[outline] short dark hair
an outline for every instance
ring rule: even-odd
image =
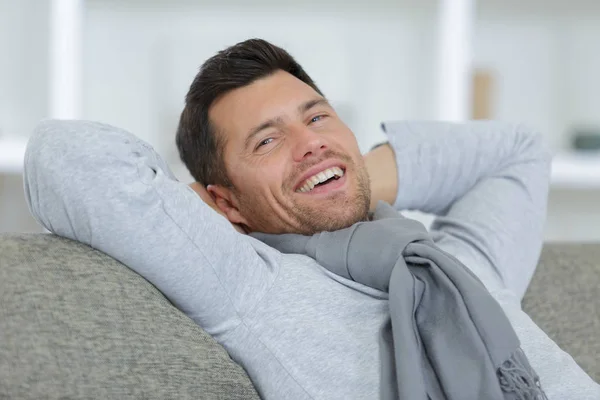
[[[257,80],[268,76],[280,70],[287,72],[309,85],[322,96],[322,93],[310,77],[288,52],[262,39],[248,39],[219,52],[203,64],[191,85],[186,97],[185,106],[181,115],[176,135],[176,143],[180,157],[195,180],[203,184],[219,184],[231,187],[231,183],[228,177],[223,157],[225,138],[217,133],[209,118],[209,109],[218,98],[235,89],[246,86]]]

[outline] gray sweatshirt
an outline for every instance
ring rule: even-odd
[[[189,186],[176,180],[164,161],[149,145],[128,132],[93,122],[46,121],[40,124],[30,139],[25,160],[25,189],[31,212],[51,232],[88,244],[121,261],[160,289],[170,300],[225,347],[233,359],[245,368],[263,399],[376,399],[379,393],[380,365],[378,346],[379,331],[388,318],[387,294],[332,274],[305,255],[285,255],[248,236],[237,233],[227,220],[210,209]],[[520,302],[536,266],[541,246],[549,178],[550,156],[540,137],[522,126],[490,122],[455,124],[428,122],[401,122],[385,124],[388,137],[395,152],[399,178],[396,209],[420,210],[438,215],[430,229],[435,241],[443,249],[457,257],[480,278],[505,311],[550,399],[600,400],[600,388],[577,364],[542,332],[521,309]]]

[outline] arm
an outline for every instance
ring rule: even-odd
[[[464,124],[433,123],[397,123],[385,125],[397,167],[398,189],[395,200],[396,209],[416,209],[438,215],[431,227],[432,237],[441,248],[457,257],[481,279],[504,310],[520,340],[523,349],[539,376],[549,399],[575,398],[594,399],[600,395],[600,387],[521,310],[520,302],[537,263],[542,244],[542,233],[545,216],[551,157],[540,135],[519,125],[510,125],[494,122],[472,122]]]
[[[278,266],[276,254],[267,252],[260,257],[248,238],[236,232],[229,222],[211,209],[188,185],[178,182],[158,154],[146,143],[127,132],[102,124],[77,121],[48,121],[40,124],[32,136],[26,152],[24,182],[27,198],[31,212],[42,225],[56,234],[85,243],[110,255],[143,276],[165,294],[172,302],[217,339],[239,323],[239,315],[253,305],[274,279]]]
[[[535,268],[541,250],[543,225],[545,217],[551,157],[540,135],[519,125],[512,125],[495,122],[480,121],[461,124],[435,122],[389,123],[385,125],[397,169],[397,175],[387,173],[386,180],[397,178],[397,192],[392,201],[397,209],[419,210],[437,215],[431,229],[438,244],[460,257],[463,253],[470,262],[466,263],[491,290],[509,287],[522,297]]]

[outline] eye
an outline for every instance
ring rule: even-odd
[[[273,138],[269,138],[265,139],[260,142],[259,143],[256,148],[258,149],[259,148],[272,142],[273,140]]]
[[[320,115],[313,117],[310,121],[310,123],[314,123],[318,122],[326,117],[326,115]]]

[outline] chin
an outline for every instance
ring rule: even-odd
[[[335,230],[342,229],[349,227],[359,222],[367,221],[368,215],[368,209],[366,213],[360,209],[353,213],[341,216],[338,220],[333,223],[334,226],[336,226]]]
[[[347,228],[358,222],[367,220],[368,216],[368,207],[365,207],[361,204],[355,204],[355,207],[346,207],[342,204],[338,203],[335,207],[340,207],[339,212],[332,214],[331,209],[325,210],[313,210],[309,215],[305,214],[298,219],[301,223],[301,233],[310,235],[325,231],[333,231]]]
[[[368,219],[368,215],[370,203],[370,189],[368,185],[368,179],[358,179],[357,184],[329,195],[309,198],[311,197],[304,194],[297,197],[293,202],[293,206],[288,210],[289,214],[297,222],[292,224],[295,228],[293,233],[299,233],[307,235],[311,235],[319,232],[340,230],[349,227],[358,222],[365,221]]]

